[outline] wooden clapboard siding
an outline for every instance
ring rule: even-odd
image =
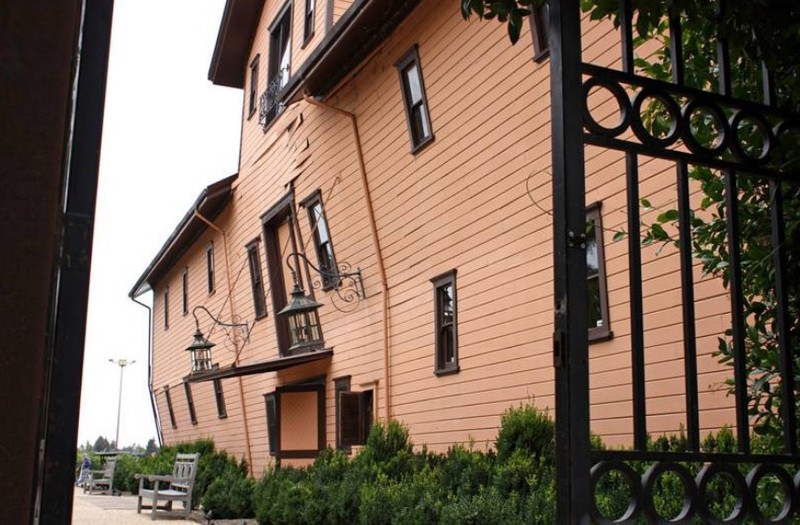
[[[481,446],[491,446],[505,409],[530,400],[542,408],[555,406],[552,360],[553,278],[550,146],[549,63],[532,63],[531,38],[526,25],[519,44],[511,47],[501,24],[461,20],[456,1],[425,0],[375,52],[334,89],[325,102],[356,114],[388,286],[392,416],[408,424],[413,440],[437,450],[472,439]],[[156,395],[167,442],[212,435],[219,445],[238,457],[245,454],[244,427],[248,428],[254,473],[259,473],[270,462],[263,395],[280,386],[325,377],[327,443],[335,443],[336,420],[333,378],[350,375],[352,390],[374,389],[375,416],[384,416],[383,291],[365,205],[354,136],[346,118],[302,101],[287,108],[266,131],[243,112],[240,166],[232,201],[214,223],[226,232],[232,287],[228,290],[222,237],[209,229],[156,288],[154,316],[154,387],[170,385],[179,429],[170,429],[163,393]],[[234,315],[253,323],[254,313],[245,245],[262,235],[261,216],[284,196],[292,185],[296,203],[320,189],[337,261],[361,268],[366,297],[353,312],[334,308],[335,291],[316,291],[326,345],[334,349],[333,358],[286,370],[223,381],[228,419],[218,419],[211,382],[192,385],[199,424],[190,425],[181,380],[188,372],[187,346],[194,330],[192,317],[180,314],[180,272],[189,267],[191,307],[201,303],[227,320],[232,300]],[[612,339],[590,344],[591,427],[612,445],[629,445],[632,433],[628,240],[613,241],[615,233],[628,230],[624,154],[586,146],[586,205],[600,201]],[[648,422],[650,433],[677,432],[684,423],[683,343],[678,251],[674,247],[642,247]],[[729,297],[719,281],[708,278],[694,265],[701,427],[713,431],[731,419],[731,402],[721,385],[728,373],[712,354],[729,321]],[[459,373],[440,377],[434,374],[434,314],[432,277],[456,269]],[[395,61],[417,44],[435,140],[412,155]],[[654,210],[639,209],[645,225],[676,200],[674,167],[655,159],[639,158],[639,192],[653,203]],[[267,317],[257,320],[238,358],[245,364],[278,357],[269,272],[262,241],[258,246],[267,300]],[[619,65],[620,53],[611,24],[583,21],[585,57],[603,65]],[[324,35],[325,2],[318,4],[314,39],[302,48],[303,0],[294,0],[291,69],[295,72]],[[270,26],[284,3],[266,1],[249,57],[260,55],[259,95],[266,88]],[[308,212],[297,208],[297,229],[307,256],[316,265]],[[209,296],[205,287],[205,243],[214,240],[217,291]],[[601,94],[592,101],[592,115],[604,121],[616,118],[617,106]],[[163,287],[170,286],[170,329],[163,331]],[[216,340],[215,361],[228,366],[235,356]],[[336,0],[332,7],[334,23],[352,2]],[[692,201],[700,202],[699,186],[692,184]],[[645,57],[652,49],[637,50]]]

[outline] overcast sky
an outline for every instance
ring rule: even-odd
[[[240,131],[241,90],[214,86],[206,79],[225,0],[115,0],[95,227],[78,443],[93,442],[101,434],[111,441],[115,438],[120,369],[108,359],[137,360],[124,369],[120,431],[120,445],[142,444],[156,436],[147,384],[148,311],[127,298],[128,292],[205,186],[237,171]],[[149,293],[140,299],[151,305]]]

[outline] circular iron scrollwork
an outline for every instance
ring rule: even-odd
[[[644,144],[653,147],[665,148],[675,143],[682,133],[682,117],[680,107],[666,90],[645,87],[637,93],[634,99],[632,110],[631,127],[637,138]],[[642,108],[648,100],[662,104],[669,118],[670,126],[665,136],[659,137],[652,134],[646,127],[642,119]]]
[[[590,475],[591,489],[591,511],[594,523],[601,525],[607,525],[623,523],[634,523],[640,512],[642,495],[639,475],[626,463],[612,460],[599,462],[592,467]],[[618,518],[610,519],[603,515],[597,505],[597,488],[603,477],[612,473],[617,473],[625,482],[629,488],[631,496],[625,512]]]
[[[765,463],[755,466],[747,475],[746,480],[750,495],[751,501],[751,513],[758,523],[765,523],[784,524],[793,523],[792,518],[794,511],[796,500],[796,489],[794,481],[791,476],[786,470],[774,464]],[[776,516],[770,517],[765,515],[762,510],[757,499],[758,487],[760,481],[769,476],[774,476],[780,484],[783,492],[783,506]]]
[[[584,122],[587,128],[593,133],[600,135],[615,137],[627,129],[630,123],[631,105],[629,98],[619,83],[609,80],[602,79],[597,77],[593,77],[584,82]],[[589,108],[589,97],[593,88],[601,88],[606,90],[613,96],[617,103],[620,117],[618,123],[613,127],[609,128],[604,126],[594,119]]]
[[[696,481],[698,488],[698,498],[697,511],[704,523],[715,525],[730,523],[738,523],[746,517],[748,488],[744,476],[734,465],[719,463],[705,465],[697,476]],[[736,492],[736,499],[729,515],[721,520],[714,516],[711,510],[712,501],[708,494],[709,486],[716,479],[724,478],[731,482]]]
[[[720,156],[728,146],[730,134],[730,128],[722,110],[707,97],[696,97],[683,107],[684,132],[682,137],[687,147],[696,155],[711,156]],[[704,144],[697,135],[700,131],[699,127],[692,128],[692,120],[696,115],[700,118],[710,119],[712,124],[716,129],[715,136],[710,145]],[[705,111],[705,117],[701,115]]]
[[[642,478],[643,490],[643,505],[646,516],[655,523],[678,523],[687,522],[693,515],[695,511],[697,495],[695,481],[688,469],[680,464],[668,461],[655,463],[649,468]],[[682,508],[676,516],[668,519],[660,516],[655,504],[655,491],[658,480],[667,473],[673,473],[680,479],[683,489],[683,497]]]
[[[770,125],[764,116],[746,109],[738,112],[731,118],[730,127],[732,135],[731,149],[735,157],[742,162],[747,162],[762,165],[767,163],[770,159],[775,139]],[[747,150],[745,138],[742,135],[742,126],[749,123],[756,132],[760,134],[760,152],[756,155],[751,155]]]

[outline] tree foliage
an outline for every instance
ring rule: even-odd
[[[671,10],[681,20],[684,76],[686,85],[702,90],[717,91],[719,82],[718,39],[728,42],[731,64],[730,73],[731,93],[735,98],[762,103],[764,88],[763,65],[772,76],[773,101],[780,109],[800,111],[800,3],[795,0],[756,0],[745,2],[727,1],[721,11],[717,8],[723,2],[697,2],[693,0],[632,0],[634,26],[637,34],[636,45],[655,40],[658,44],[656,52],[636,59],[637,72],[659,80],[670,81],[673,67],[670,52],[670,37],[667,13]],[[736,180],[741,256],[744,326],[744,345],[751,414],[755,419],[757,433],[779,435],[782,423],[780,408],[783,385],[779,375],[779,348],[778,307],[773,254],[780,248],[786,253],[788,326],[784,328],[790,343],[788,350],[794,360],[794,385],[800,384],[800,286],[795,276],[800,275],[800,189],[797,184],[739,173]],[[701,166],[692,166],[690,177],[701,190],[701,202],[690,218],[692,255],[699,260],[704,273],[719,278],[726,288],[730,287],[731,262],[725,177],[720,172]],[[507,24],[511,42],[517,42],[522,19],[537,2],[513,0],[462,0],[461,11],[465,18],[473,14],[483,19],[496,19]],[[679,212],[675,206],[666,205],[650,224],[644,225],[643,245],[678,245]],[[620,22],[620,0],[581,0],[581,8],[593,20],[611,20],[617,27]],[[800,133],[782,136],[780,157],[782,171],[797,173],[800,167]],[[668,128],[669,116],[657,102],[645,109],[644,118],[653,136],[663,136]],[[785,239],[780,247],[773,240],[771,214],[778,192],[784,199]],[[731,363],[735,352],[731,329],[719,339],[717,354],[723,363]],[[740,129],[745,148],[751,154],[759,152],[764,141],[756,129]],[[703,120],[691,123],[701,138],[713,140],[714,128]],[[800,400],[795,396],[795,411],[800,413]],[[643,198],[642,207],[651,208],[650,202]],[[733,389],[733,379],[727,383]]]

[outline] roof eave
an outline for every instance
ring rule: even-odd
[[[158,276],[168,270],[170,262],[182,256],[194,240],[206,229],[207,225],[196,216],[195,211],[211,219],[216,218],[228,204],[232,190],[232,185],[239,175],[234,174],[210,185],[203,190],[151,262],[136,282],[129,293],[129,297],[134,299],[152,289]]]
[[[227,0],[223,13],[207,78],[216,85],[241,89],[244,88],[246,64],[265,0]]]

